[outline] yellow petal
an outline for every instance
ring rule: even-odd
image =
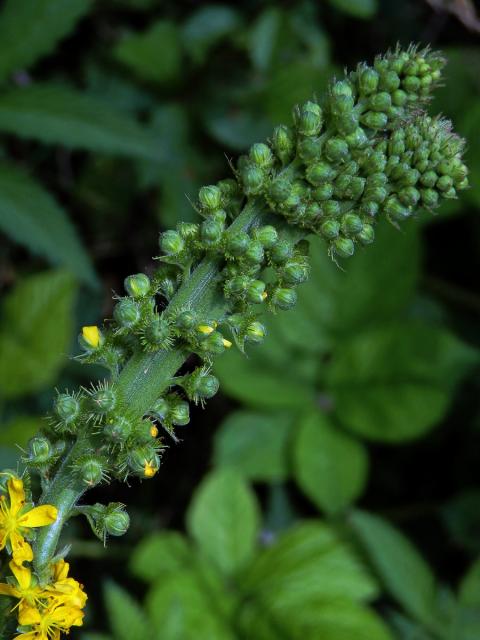
[[[25,562],[31,562],[33,559],[33,552],[31,547],[29,543],[25,541],[21,535],[15,531],[11,533],[10,538],[12,547],[12,551],[13,559],[17,564],[21,565]]]
[[[9,563],[10,569],[15,577],[19,585],[21,590],[25,591],[30,587],[31,583],[31,573],[30,569],[14,561]]]
[[[58,513],[57,508],[51,505],[42,505],[32,509],[19,518],[19,525],[23,527],[40,527],[49,525],[56,521]]]
[[[98,348],[100,341],[100,329],[96,326],[83,326],[82,329],[82,335],[85,341],[89,345],[94,348]]]
[[[25,502],[25,493],[23,484],[22,480],[16,477],[12,477],[7,483],[10,500],[10,510],[11,514],[17,514],[18,512],[23,506]]]
[[[230,348],[232,346],[232,342],[226,339],[223,339],[223,344],[225,348]]]
[[[14,597],[18,597],[16,594],[18,593],[16,589],[11,585],[4,583],[0,583],[0,595],[4,595]]]
[[[34,607],[25,606],[21,608],[20,606],[18,619],[21,626],[22,625],[29,626],[29,625],[38,624],[41,620],[41,615],[38,610]]]
[[[65,560],[61,559],[54,566],[54,581],[56,582],[61,580],[65,580],[68,576],[69,570],[69,564]]]
[[[215,329],[211,326],[207,325],[199,325],[197,328],[200,333],[207,335],[211,334],[214,330]]]

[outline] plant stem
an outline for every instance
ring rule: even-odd
[[[161,350],[154,353],[137,352],[131,358],[122,371],[116,383],[117,390],[132,417],[142,417],[161,394],[170,384],[172,379],[190,354],[181,346],[170,350]],[[38,530],[34,551],[35,568],[41,582],[47,582],[51,572],[50,564],[56,552],[58,541],[63,527],[72,509],[88,488],[74,476],[71,466],[73,458],[92,448],[91,436],[78,439],[64,460],[47,490],[42,496],[41,503],[55,505],[59,511],[56,523]],[[222,260],[217,257],[206,257],[183,283],[164,311],[170,315],[181,309],[192,309],[201,317],[206,317],[212,320],[220,319],[227,309],[227,303],[218,286],[218,278]],[[229,227],[229,233],[245,231],[259,225],[265,214],[265,203],[257,198],[248,202],[241,213]]]

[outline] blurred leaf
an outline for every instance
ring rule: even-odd
[[[106,634],[92,633],[85,633],[87,634],[82,634],[81,639],[82,640],[112,640],[111,636],[105,635]]]
[[[140,605],[125,591],[113,582],[109,582],[105,585],[104,592],[106,609],[111,628],[116,640],[144,640],[151,637],[150,626]]]
[[[0,395],[6,398],[12,398],[36,391],[52,383],[63,365],[73,337],[73,326],[72,317],[75,287],[71,276],[63,271],[52,271],[34,275],[24,279],[5,297],[0,325]]]
[[[241,24],[241,17],[238,11],[232,7],[227,5],[208,5],[200,8],[190,15],[183,26],[182,31],[182,36],[183,44],[185,48],[197,64],[201,64],[205,62],[209,50],[223,38],[239,28]]]
[[[368,19],[374,16],[378,8],[378,4],[377,0],[329,0],[331,4],[340,10],[357,18]]]
[[[326,417],[317,411],[303,416],[294,445],[294,470],[295,478],[302,490],[319,508],[331,514],[342,511],[361,495],[365,487],[368,471],[368,453],[361,443],[345,434],[333,426]]]
[[[376,583],[349,546],[339,538],[333,529],[319,521],[311,521],[296,526],[280,536],[277,541],[258,556],[247,570],[242,580],[242,587],[250,597],[259,601],[272,612],[279,612],[283,615],[296,615],[299,610],[307,607],[318,606],[323,602],[329,602],[336,599],[362,601],[374,598],[378,592]]]
[[[386,589],[405,609],[411,616],[430,627],[435,620],[435,599],[436,591],[435,578],[428,565],[419,553],[406,537],[387,522],[376,516],[363,511],[355,511],[349,518],[350,523]]]
[[[0,424],[0,446],[16,445],[21,447],[25,447],[31,437],[33,437],[42,425],[42,418],[33,416],[18,416],[4,424]]]
[[[152,582],[163,579],[167,575],[178,572],[192,565],[193,552],[187,540],[179,533],[172,531],[155,533],[141,541],[134,551],[130,559],[130,567],[133,574],[143,580]]]
[[[288,475],[287,460],[288,444],[292,429],[292,416],[285,412],[266,414],[241,411],[229,414],[215,435],[214,462],[217,466],[230,466],[247,478],[253,480],[273,481],[285,479]]]
[[[157,583],[147,596],[147,608],[152,622],[153,632],[153,637],[165,640],[196,640],[203,638],[210,640],[233,640],[233,635],[231,635],[218,612],[216,600],[194,572],[190,572],[183,570],[170,575]]]
[[[335,399],[336,414],[346,428],[362,436],[386,442],[398,442],[418,437],[434,427],[443,416],[449,405],[455,385],[478,358],[476,352],[445,330],[413,322],[405,322],[401,325],[392,325],[362,333],[339,345],[328,373],[328,383]]]
[[[469,105],[465,112],[463,119],[458,124],[459,130],[468,142],[465,156],[465,160],[470,172],[469,179],[470,189],[466,192],[466,196],[478,206],[480,203],[480,141],[477,134],[480,126],[480,106],[477,95],[474,99],[468,102]]]
[[[462,579],[459,588],[459,600],[462,605],[474,607],[480,607],[480,558],[478,558],[472,565]]]
[[[48,144],[58,144],[69,148],[148,158],[152,160],[162,160],[163,156],[159,141],[154,138],[148,130],[127,115],[114,109],[107,103],[68,87],[59,85],[33,85],[28,87],[12,90],[0,95],[0,131],[13,134],[23,138],[32,138]]]
[[[88,12],[93,4],[92,0],[5,0],[0,13],[0,80],[4,80],[10,73],[29,67],[41,57],[51,52],[59,41],[70,33],[74,28],[77,22]]]
[[[271,134],[272,126],[270,120],[253,108],[248,108],[225,105],[220,108],[210,107],[204,113],[204,123],[207,130],[212,137],[219,143],[224,146],[237,152],[246,150],[253,143],[266,138]]]
[[[395,632],[396,636],[400,640],[434,640],[433,637],[426,632],[423,627],[407,618],[404,615],[397,612],[393,612],[388,616],[388,620]]]
[[[181,69],[181,59],[180,36],[176,25],[172,21],[160,20],[150,25],[147,31],[137,34],[131,34],[124,37],[114,50],[114,54],[117,59],[128,67],[141,79],[161,83],[171,82],[179,76]]]
[[[202,551],[225,573],[233,573],[242,568],[250,559],[254,553],[259,527],[259,511],[255,496],[243,479],[232,470],[226,469],[213,472],[205,479],[197,489],[187,514],[187,526],[190,533]]]
[[[463,491],[447,502],[442,508],[441,515],[452,539],[460,548],[468,550],[473,553],[480,553],[480,489],[469,489]]]
[[[256,69],[264,72],[268,70],[272,63],[275,51],[279,43],[278,41],[284,15],[282,11],[277,7],[272,6],[265,9],[259,16],[249,31],[248,38],[248,48],[252,63]]]
[[[97,282],[90,259],[66,213],[43,187],[27,175],[11,165],[0,164],[0,229],[14,240],[26,246],[33,252],[45,257],[49,262],[66,267],[82,281],[96,286]]]

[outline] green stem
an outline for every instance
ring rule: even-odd
[[[139,352],[134,354],[122,371],[116,383],[117,389],[129,409],[129,415],[142,417],[153,403],[170,384],[172,379],[189,355],[183,348],[178,347],[167,351],[162,350],[154,353]],[[72,510],[88,487],[76,479],[71,468],[71,460],[92,447],[91,438],[88,437],[78,440],[63,462],[48,489],[42,496],[41,503],[55,505],[59,511],[56,522],[49,526],[39,529],[34,551],[35,568],[40,580],[46,583],[49,578],[51,561],[55,554],[62,529]],[[166,308],[168,314],[183,308],[194,310],[201,317],[219,319],[227,309],[227,304],[218,286],[218,278],[221,261],[218,257],[206,257],[181,286]],[[265,206],[263,200],[255,199],[248,202],[242,212],[229,227],[229,232],[244,231],[259,225],[265,214]]]

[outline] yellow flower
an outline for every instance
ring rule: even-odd
[[[215,330],[214,327],[207,325],[200,325],[197,327],[199,332],[205,335],[209,335]]]
[[[158,469],[154,466],[153,461],[149,461],[145,460],[144,469],[144,476],[147,478],[151,478],[157,473]]]
[[[26,498],[22,480],[16,477],[11,477],[7,483],[10,504],[8,505],[5,495],[0,495],[0,551],[9,543],[14,561],[20,565],[33,559],[33,553],[29,543],[24,540],[24,535],[28,529],[49,525],[56,521],[57,515],[57,507],[50,505],[43,505],[24,511]]]
[[[97,348],[99,345],[101,336],[99,328],[96,326],[83,326],[82,329],[82,336],[86,343],[93,348]]]
[[[40,610],[32,607],[25,607],[20,610],[18,619],[21,626],[33,627],[31,630],[16,636],[16,640],[60,640],[60,632],[68,634],[69,630],[72,626],[82,626],[83,622],[83,613],[79,608],[61,604],[54,604]]]
[[[45,587],[45,594],[50,600],[56,604],[62,604],[83,609],[87,600],[87,595],[83,590],[83,586],[76,580],[68,576],[69,570],[69,564],[62,559],[54,565],[54,576],[53,574],[54,583]]]
[[[17,582],[17,586],[0,582],[0,595],[4,595],[20,599],[16,607],[26,605],[32,607],[36,606],[42,597],[45,597],[44,590],[40,588],[35,579],[32,580],[32,574],[29,568],[19,565],[15,561],[11,561],[9,565],[12,572]]]

